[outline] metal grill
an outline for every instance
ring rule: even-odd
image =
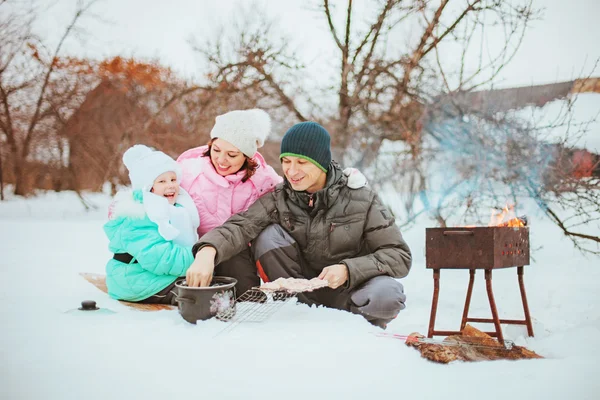
[[[493,323],[495,328],[495,332],[485,332],[503,342],[503,336],[500,323],[526,325],[529,336],[533,336],[533,331],[523,279],[525,265],[529,265],[530,261],[529,228],[525,227],[470,227],[426,228],[426,268],[433,269],[434,288],[429,326],[428,337],[460,334],[468,322]],[[470,277],[459,331],[439,331],[435,329],[435,323],[440,287],[440,273],[442,269],[468,269]],[[504,319],[499,318],[492,287],[492,271],[496,268],[517,267],[517,276],[525,316],[524,320]],[[488,297],[492,318],[469,318],[469,311],[476,270],[485,269],[486,290]]]
[[[228,332],[235,328],[239,323],[252,323],[263,322],[267,320],[289,301],[295,298],[296,294],[288,292],[282,291],[275,292],[262,290],[259,288],[252,288],[237,298],[235,307],[231,308],[224,312],[216,315],[216,318],[228,322],[227,326],[217,334],[219,335]]]
[[[432,269],[442,268],[447,269],[491,269],[530,265],[529,228],[525,227],[516,228],[508,227],[476,227],[470,228],[456,227],[451,228],[426,228],[426,267]]]

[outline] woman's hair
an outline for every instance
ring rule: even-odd
[[[255,173],[259,165],[257,161],[245,155],[245,161],[240,170],[241,171],[246,170],[244,177],[242,178],[242,182],[245,182],[252,177]],[[218,138],[209,139],[207,151],[202,155],[205,157],[210,157],[213,142]]]

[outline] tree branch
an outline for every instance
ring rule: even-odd
[[[594,241],[600,243],[600,237],[570,231],[556,213],[545,204],[542,208],[554,221],[561,229],[565,235],[570,236],[582,238]]]
[[[324,0],[324,6],[325,12],[328,22],[329,28],[336,43],[339,49],[343,51],[343,46],[337,35],[337,33],[335,28],[333,24],[332,18],[329,6],[329,2],[328,0]]]
[[[50,64],[46,73],[44,79],[36,104],[35,110],[30,122],[21,151],[21,158],[27,157],[29,145],[32,139],[34,129],[39,121],[40,112],[50,78],[56,65],[57,58],[63,44],[74,28],[79,19],[97,0],[92,0],[86,5],[79,5],[77,10],[71,22],[67,27],[56,48],[53,54]]]
[[[363,41],[356,51],[354,56],[353,63],[360,52],[364,44],[366,44],[372,32],[374,32],[374,36],[371,42],[371,45],[367,54],[363,61],[361,69],[357,75],[356,81],[357,85],[361,83],[365,73],[369,67],[384,22],[388,13],[396,2],[393,0],[388,0],[378,17],[376,22],[372,25],[370,30],[365,37]],[[355,99],[365,87],[366,83],[360,85],[360,89],[356,90],[354,95]]]
[[[275,91],[282,102],[296,117],[299,121],[306,121],[307,119],[296,107],[293,100],[288,96],[285,93],[278,83],[276,83],[272,75],[267,73],[262,66],[258,67],[255,67],[259,73],[263,75],[265,79]]]
[[[3,130],[7,136],[7,139],[10,145],[16,150],[16,139],[14,136],[13,124],[11,114],[10,107],[8,101],[8,95],[2,85],[0,85],[0,93],[2,96],[2,103],[6,116],[6,124],[2,123]]]
[[[427,49],[422,52],[422,56],[427,54],[440,42],[450,33],[455,29],[457,25],[461,22],[468,13],[475,10],[474,6],[482,0],[476,0],[466,8],[463,12],[445,32],[434,40]],[[444,7],[441,6],[440,9]],[[437,21],[436,24],[437,26]]]

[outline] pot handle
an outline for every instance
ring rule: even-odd
[[[193,299],[188,298],[179,296],[177,296],[175,300],[176,302],[180,302],[187,303],[195,304],[195,300]]]

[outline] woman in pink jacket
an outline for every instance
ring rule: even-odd
[[[200,217],[199,237],[221,224],[234,214],[245,211],[261,196],[273,190],[282,179],[257,151],[263,144],[270,132],[271,124],[269,115],[264,110],[252,109],[232,111],[217,117],[208,145],[191,149],[183,153],[176,161],[182,166],[183,173],[180,186],[188,192],[194,201]],[[250,258],[250,251],[246,251],[215,267],[215,275],[226,276],[235,276],[238,280],[237,291],[238,295],[255,286],[259,286],[260,282],[257,272],[249,271],[241,276],[239,270],[232,271],[239,262],[239,257]]]

